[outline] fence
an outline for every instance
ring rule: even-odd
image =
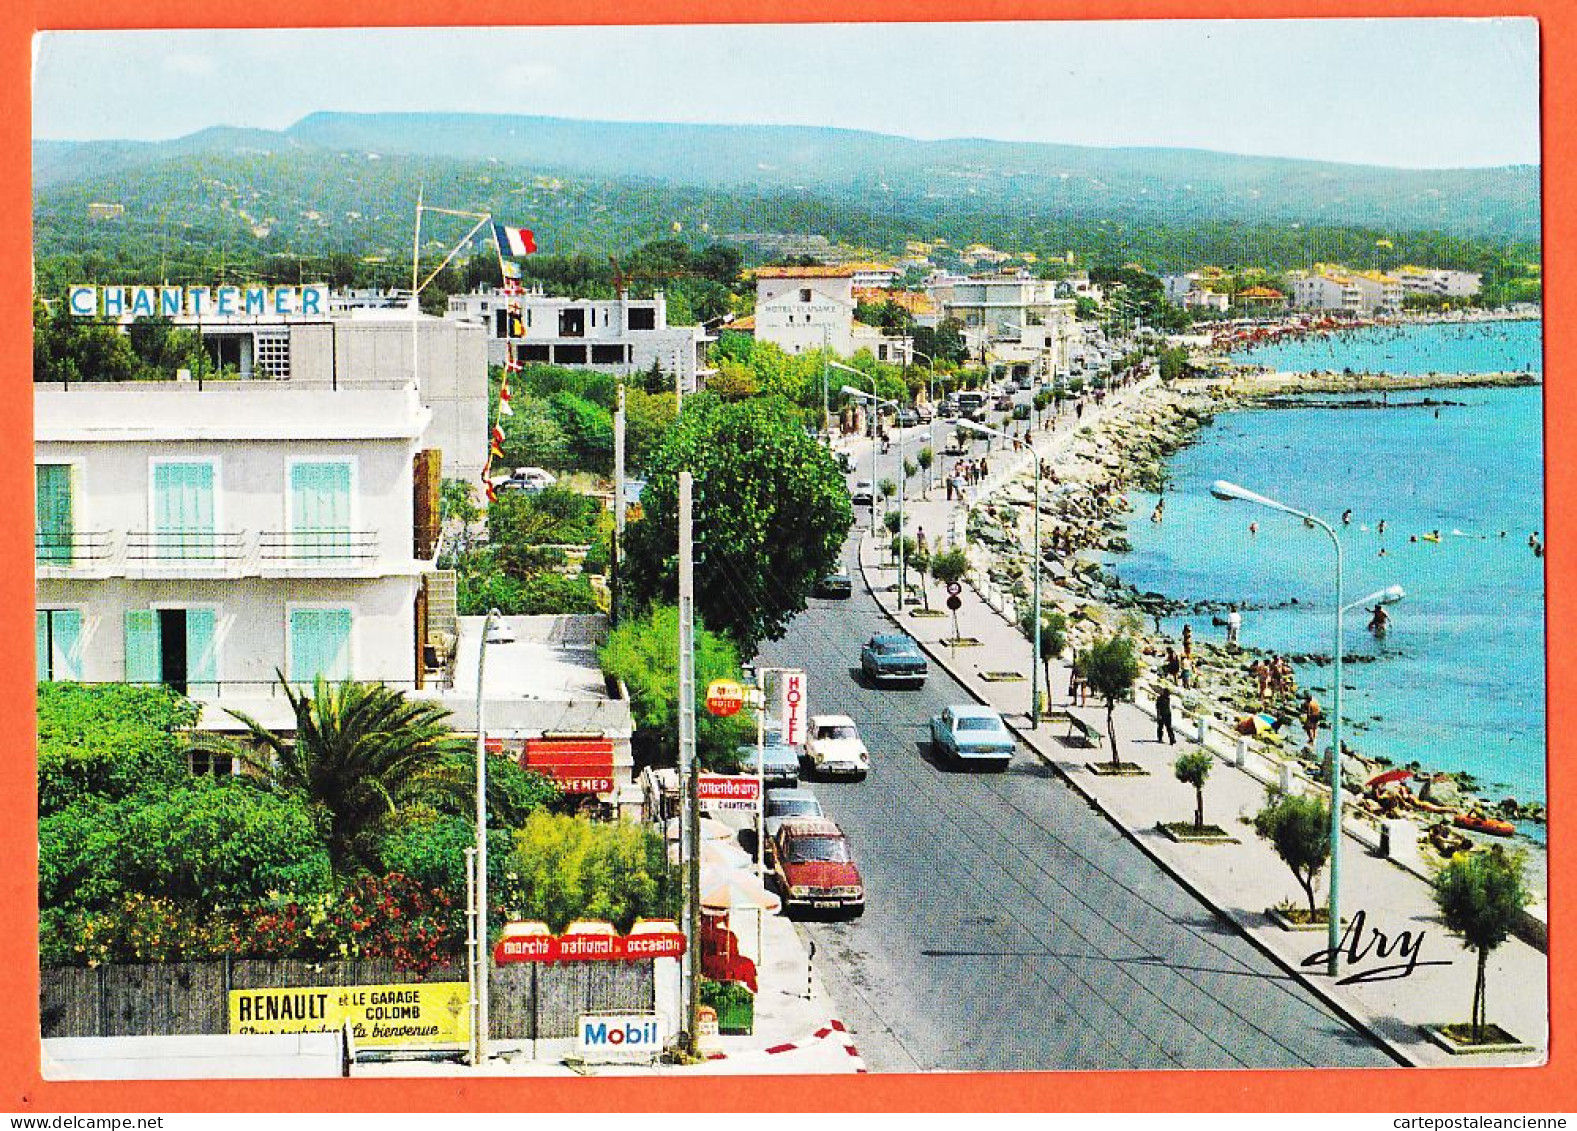
[[[356,960],[315,963],[287,960],[219,960],[197,962],[45,968],[41,971],[40,1014],[43,1038],[222,1034],[228,1032],[228,991],[246,989],[372,985],[466,981],[464,965],[437,967],[422,976],[396,969],[390,960]],[[558,1039],[574,1037],[579,1015],[590,1012],[651,1012],[655,1007],[654,962],[648,961],[550,964],[522,963],[491,970],[490,1035],[492,1039]]]

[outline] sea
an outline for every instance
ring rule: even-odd
[[[1319,406],[1222,413],[1170,461],[1163,522],[1148,521],[1158,496],[1136,492],[1128,532],[1132,552],[1107,556],[1107,567],[1138,588],[1187,601],[1243,602],[1242,644],[1283,653],[1332,654],[1335,629],[1335,554],[1328,536],[1293,517],[1249,502],[1217,500],[1209,486],[1221,478],[1332,522],[1340,533],[1345,559],[1345,600],[1350,603],[1394,584],[1405,589],[1382,640],[1368,633],[1366,606],[1345,615],[1344,740],[1361,754],[1474,775],[1481,797],[1546,801],[1545,562],[1529,546],[1530,535],[1543,536],[1542,387],[1412,390],[1389,394],[1390,408],[1338,407],[1376,394],[1322,396]],[[1422,373],[1542,371],[1539,321],[1384,327],[1274,345],[1235,358],[1286,370],[1320,369]],[[1299,687],[1312,687],[1329,713],[1332,668],[1296,665]],[[1226,631],[1207,614],[1161,620],[1174,636],[1187,621],[1199,639],[1222,640]],[[1541,841],[1542,828],[1523,827]]]

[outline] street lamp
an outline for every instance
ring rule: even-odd
[[[898,439],[898,456],[899,468],[897,476],[899,527],[897,539],[899,611],[903,611],[906,588],[906,559],[904,539],[905,511],[903,432],[901,426],[894,426]],[[876,378],[871,376],[873,392],[868,394],[861,390],[845,385],[842,390],[845,394],[861,400],[869,400],[873,406],[873,419],[879,418],[880,408],[891,405],[897,412],[900,406],[898,401],[879,398],[874,392]],[[876,533],[876,512],[875,499],[877,495],[876,481],[877,471],[876,452],[877,448],[873,435],[872,452],[872,485],[871,526],[873,537]],[[867,376],[857,370],[835,363],[839,368],[863,376]]]
[[[1329,537],[1335,550],[1336,617],[1333,662],[1334,678],[1331,763],[1329,778],[1331,822],[1329,851],[1331,872],[1328,899],[1328,973],[1334,977],[1338,972],[1341,931],[1338,894],[1342,804],[1341,732],[1342,713],[1344,613],[1359,604],[1375,601],[1388,604],[1402,599],[1406,595],[1400,586],[1392,586],[1371,595],[1354,605],[1344,604],[1343,550],[1340,539],[1334,527],[1322,519],[1224,480],[1216,480],[1209,489],[1216,498],[1229,501],[1244,501],[1287,513],[1323,530]]]
[[[1032,689],[1030,712],[1031,728],[1037,730],[1040,712],[1039,687],[1042,660],[1041,635],[1042,602],[1041,593],[1041,472],[1039,455],[1028,441],[1015,439],[998,430],[961,418],[958,426],[989,435],[995,435],[1014,445],[1022,444],[1029,452],[1033,462],[1034,476],[1034,511],[1031,560],[1033,564],[1033,623],[1031,635],[1033,644],[1031,685]]]
[[[484,680],[486,651],[493,621],[502,614],[496,607],[490,608],[483,621],[477,667],[476,712],[476,811],[475,816],[476,906],[475,910],[474,995],[476,1010],[472,1055],[474,1066],[485,1063],[487,1052],[490,994],[488,963],[487,805],[486,800],[487,779],[484,708]]]

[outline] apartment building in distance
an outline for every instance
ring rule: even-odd
[[[841,356],[850,357],[865,348],[879,361],[904,364],[912,345],[904,336],[886,334],[878,328],[865,325],[855,319],[854,269],[848,266],[762,267],[754,271],[757,290],[755,310],[751,319],[735,323],[731,329],[754,334],[757,340],[771,342],[791,354],[826,348]]]
[[[1401,310],[1404,290],[1400,280],[1393,276],[1374,271],[1350,271],[1342,267],[1319,264],[1309,271],[1293,271],[1286,274],[1293,287],[1292,302],[1299,308],[1341,311],[1358,314],[1389,314]]]
[[[1397,269],[1394,273],[1401,285],[1405,295],[1432,295],[1447,299],[1467,299],[1476,296],[1481,288],[1482,276],[1478,273],[1407,265]]]
[[[940,307],[942,318],[961,322],[965,342],[973,353],[1014,365],[1037,365],[1047,373],[1066,361],[1066,348],[1075,323],[1076,300],[1056,297],[1056,282],[1036,279],[1023,272],[955,279],[933,285],[928,291]]]
[[[446,318],[457,323],[484,327],[489,365],[504,364],[510,344],[521,362],[550,364],[620,374],[644,373],[655,364],[687,394],[704,385],[711,370],[707,367],[707,347],[713,340],[701,326],[670,326],[666,300],[661,291],[646,299],[631,299],[626,293],[615,299],[571,299],[534,290],[520,296],[486,289],[472,294],[450,296]]]

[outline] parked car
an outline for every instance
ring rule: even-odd
[[[841,714],[810,717],[801,757],[802,766],[820,776],[842,776],[859,780],[866,778],[869,768],[869,753],[852,719]]]
[[[943,419],[949,419],[956,418],[958,414],[958,409],[955,402],[947,400],[940,403],[936,410],[937,415]]]
[[[907,636],[896,634],[880,634],[871,637],[861,650],[861,668],[866,679],[876,686],[887,685],[921,687],[928,673],[925,658],[913,640]]]
[[[813,589],[813,596],[824,598],[846,599],[852,596],[853,588],[851,575],[845,570],[841,569],[822,578]]]
[[[998,412],[1008,412],[1012,410],[1014,406],[1014,402],[1012,396],[1008,394],[1003,394],[998,397],[994,403],[994,410]]]
[[[557,481],[556,476],[544,469],[535,467],[516,468],[510,478],[512,482],[530,485],[539,489],[556,485]]]
[[[819,800],[812,791],[804,787],[782,788],[773,787],[767,790],[763,821],[766,834],[769,840],[775,838],[780,827],[786,820],[794,818],[816,818],[825,816]]]
[[[969,704],[948,706],[941,714],[932,717],[930,727],[934,753],[939,757],[960,765],[975,765],[1005,770],[1014,752],[1015,740],[998,712],[991,708]]]
[[[917,426],[920,422],[920,418],[918,412],[911,408],[904,408],[899,410],[896,416],[897,427],[906,428]]]
[[[793,747],[783,743],[776,732],[767,732],[761,749],[763,768],[763,782],[766,787],[797,785],[799,777],[798,751]],[[739,745],[736,749],[740,772],[747,775],[753,774],[757,764],[757,746],[753,743]]]
[[[916,412],[921,422],[928,423],[934,418],[934,408],[928,403],[921,403],[916,406]]]
[[[773,872],[786,910],[805,909],[844,912],[856,917],[863,914],[865,902],[863,879],[853,860],[848,842],[840,828],[829,819],[800,817],[783,821],[777,831],[773,847]]]
[[[868,506],[872,504],[874,493],[874,486],[871,480],[856,480],[851,492],[851,502],[857,506]]]

